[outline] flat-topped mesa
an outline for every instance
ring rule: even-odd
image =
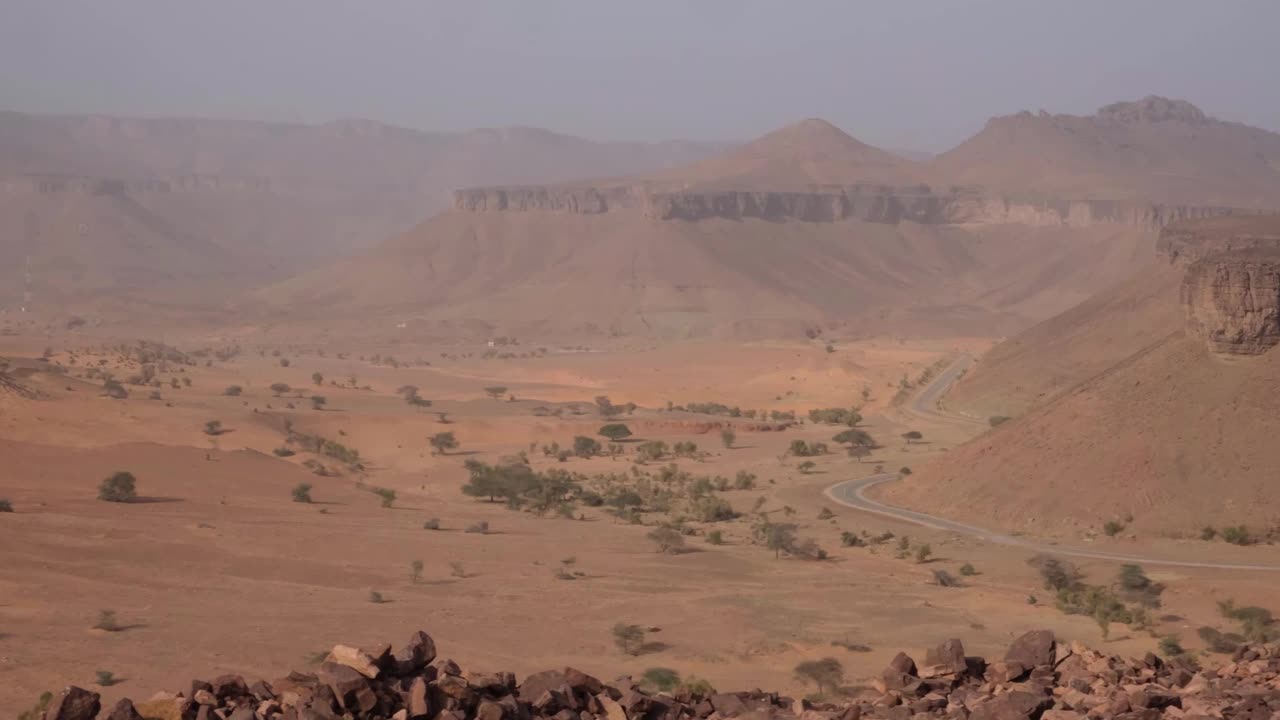
[[[1186,267],[1180,290],[1180,296],[1190,333],[1204,340],[1213,353],[1229,356],[1261,355],[1280,343],[1280,215],[1258,215],[1251,217],[1216,218],[1172,225],[1162,232],[1158,244],[1160,251],[1174,263]]]
[[[647,219],[694,222],[712,219],[820,222],[856,221],[895,224],[906,221],[925,224],[1022,224],[1040,226],[1085,226],[1097,224],[1118,224],[1158,229],[1178,220],[1253,212],[1219,206],[1169,205],[1132,200],[1062,199],[985,193],[981,189],[956,187],[938,192],[926,186],[899,187],[864,184],[769,190],[734,188],[673,188],[638,185],[477,187],[454,191],[454,209],[466,212],[549,212],[575,214],[596,214],[639,209]]]

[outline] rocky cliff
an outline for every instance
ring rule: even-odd
[[[827,186],[797,189],[755,190],[736,188],[669,188],[641,184],[621,186],[522,186],[470,188],[454,191],[454,208],[466,212],[555,212],[581,214],[597,214],[637,208],[645,217],[666,221],[698,221],[716,218],[734,220],[749,218],[771,221],[834,222],[849,220],[894,224],[905,221],[928,224],[1021,224],[1037,226],[1077,226],[1116,224],[1158,229],[1178,220],[1239,214],[1242,210],[1218,206],[1166,205],[1136,201],[1082,200],[990,194],[976,188],[953,188],[941,193],[926,186],[898,187],[869,185]]]
[[[1190,264],[1181,287],[1181,295],[1191,331],[1204,339],[1215,353],[1230,355],[1259,355],[1280,343],[1280,254],[1252,251],[1246,253],[1207,257]]]
[[[1220,218],[1172,225],[1162,232],[1158,242],[1159,251],[1176,265],[1185,268],[1180,295],[1190,332],[1204,340],[1212,351],[1220,355],[1239,356],[1259,355],[1280,343],[1280,216],[1265,216]]]

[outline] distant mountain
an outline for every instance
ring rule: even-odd
[[[808,119],[769,133],[749,143],[688,166],[652,174],[658,180],[675,180],[695,186],[738,187],[762,187],[771,189],[798,188],[814,185],[870,183],[885,185],[909,185],[921,182],[923,174],[912,161],[861,142],[825,120]]]
[[[719,144],[678,141],[657,143],[596,142],[531,128],[482,129],[463,133],[428,133],[362,120],[346,120],[314,126],[225,120],[120,118],[101,116],[45,116],[0,112],[0,185],[7,214],[0,237],[0,304],[12,299],[17,280],[29,257],[33,281],[41,295],[112,288],[145,288],[183,278],[216,275],[233,287],[291,273],[316,261],[361,248],[411,227],[449,205],[453,188],[476,183],[530,182],[649,171],[696,160],[725,147]]]
[[[935,182],[975,185],[1012,192],[1083,198],[1133,198],[1162,202],[1209,204],[1267,208],[1280,208],[1280,134],[1212,118],[1188,102],[1152,96],[1136,101],[1110,104],[1091,116],[1020,113],[991,119],[980,133],[930,162],[927,169]]]
[[[470,189],[460,193],[458,206],[372,249],[269,287],[253,297],[292,319],[321,318],[330,325],[348,317],[359,332],[388,332],[393,322],[425,337],[460,332],[549,336],[620,334],[665,337],[742,336],[801,336],[806,327],[821,326],[849,333],[929,334],[1007,332],[1058,311],[1128,273],[1150,255],[1150,226],[1114,224],[1078,229],[950,222],[938,208],[945,200],[911,184],[920,181],[915,164],[858,141],[823,120],[807,120],[685,167],[615,180],[515,188]],[[385,319],[383,328],[362,321],[371,316]]]

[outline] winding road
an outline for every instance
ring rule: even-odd
[[[1280,566],[1172,560],[1145,556],[1111,552],[1082,547],[1040,543],[884,503],[867,497],[864,492],[869,488],[899,479],[898,473],[880,473],[867,477],[843,481],[827,488],[824,494],[836,503],[859,510],[930,528],[973,537],[991,543],[1062,556],[1163,566],[1249,571],[1280,571]],[[974,362],[972,356],[962,354],[915,395],[907,405],[907,410],[913,414],[932,420],[970,425],[987,425],[974,418],[944,412],[938,408],[939,400]]]

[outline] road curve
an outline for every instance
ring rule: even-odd
[[[843,481],[828,487],[824,494],[836,503],[858,510],[922,526],[968,536],[991,543],[1062,556],[1162,566],[1251,571],[1280,571],[1280,566],[1172,560],[1104,551],[1081,547],[1040,543],[884,503],[867,497],[864,492],[870,487],[900,479],[897,473],[879,473],[868,477]],[[908,403],[907,409],[914,414],[931,419],[969,424],[985,424],[973,418],[945,413],[938,408],[938,401],[971,365],[974,359],[968,355],[962,355],[939,374]]]

